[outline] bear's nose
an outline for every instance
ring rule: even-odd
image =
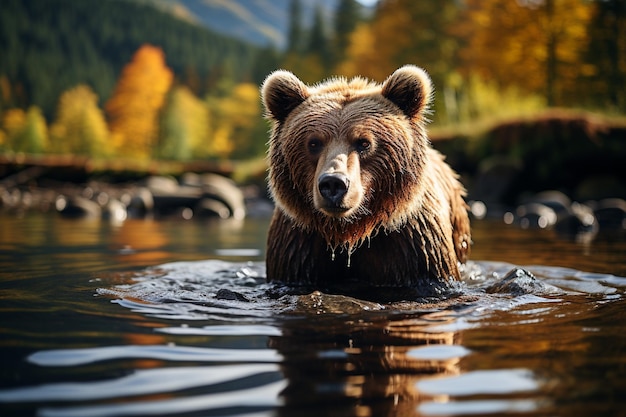
[[[347,193],[350,181],[346,175],[334,173],[330,174],[327,173],[320,176],[318,183],[318,188],[321,195],[328,203],[335,207],[339,207],[344,195]]]

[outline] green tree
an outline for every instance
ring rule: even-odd
[[[587,89],[582,96],[591,98],[592,102],[587,104],[598,105],[616,110],[626,111],[626,93],[624,86],[626,79],[626,2],[622,0],[607,0],[605,1],[595,1],[591,20],[588,29],[589,41],[585,56],[585,63],[583,69],[583,74],[588,81]]]
[[[59,100],[56,118],[50,129],[51,137],[51,148],[52,152],[84,155],[94,157],[106,157],[109,153],[109,131],[102,111],[98,106],[98,97],[88,85],[80,85],[62,93]]]
[[[161,118],[161,126],[158,156],[163,159],[182,160],[204,157],[208,154],[205,150],[209,128],[208,111],[204,103],[195,96],[186,86],[176,86],[170,93]]]
[[[340,0],[335,17],[334,24],[334,39],[333,64],[336,65],[344,61],[350,41],[350,36],[354,31],[361,20],[360,7],[356,0]]]
[[[31,105],[26,112],[20,109],[11,109],[5,112],[3,119],[3,126],[6,133],[6,138],[9,149],[15,152],[20,152],[32,154],[40,154],[46,151],[48,144],[48,131],[45,119],[40,108]]]
[[[327,32],[321,7],[317,6],[315,9],[313,21],[309,36],[308,43],[306,50],[306,54],[315,57],[319,60],[322,67],[326,73],[330,70],[331,60],[331,52]]]
[[[304,33],[302,25],[302,6],[300,0],[292,0],[290,4],[289,13],[289,25],[287,41],[287,53],[290,54],[302,52]]]
[[[268,75],[270,71],[279,67],[281,63],[282,54],[273,47],[269,47],[264,49],[259,50],[254,61],[252,68],[251,78],[253,82],[260,85]]]
[[[328,47],[323,45],[325,38],[323,21],[319,8],[316,9],[316,15],[314,23],[309,36],[308,42],[304,42],[304,32],[302,28],[302,8],[299,0],[292,0],[290,11],[290,24],[288,44],[287,50],[280,66],[295,73],[304,81],[308,83],[313,83],[317,82],[327,74],[328,66],[324,61],[322,57],[322,48],[328,51]],[[325,57],[330,58],[329,53]]]

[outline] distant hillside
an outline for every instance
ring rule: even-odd
[[[289,10],[292,0],[134,0],[138,2],[152,4],[184,20],[198,23],[218,32],[260,45],[267,46],[271,45],[281,48],[286,44],[286,36],[289,25]],[[316,7],[321,7],[323,12],[328,18],[328,28],[332,27],[331,20],[335,12],[340,0],[301,0],[304,27],[310,26]]]
[[[159,46],[164,50],[168,66],[175,72],[177,79],[183,81],[190,77],[196,78],[204,91],[225,76],[235,82],[261,79],[271,69],[272,64],[257,46],[211,31],[200,25],[187,22],[149,6],[128,0],[89,1],[81,0],[0,0],[0,79],[3,90],[0,96],[0,109],[16,106],[25,107],[32,104],[40,106],[49,118],[53,114],[57,99],[63,91],[80,83],[90,84],[103,102],[108,98],[121,70],[141,44],[148,43]],[[7,80],[11,91],[6,91]]]

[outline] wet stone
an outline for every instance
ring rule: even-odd
[[[509,272],[499,281],[491,285],[485,289],[486,292],[492,294],[509,294],[515,296],[529,294],[540,294],[553,293],[556,289],[556,288],[538,279],[530,272],[522,268],[516,267]]]
[[[241,293],[226,289],[221,289],[217,291],[216,296],[217,299],[222,300],[237,301],[250,302],[250,299],[249,299]]]

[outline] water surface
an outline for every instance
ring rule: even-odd
[[[593,241],[560,239],[550,230],[525,230],[495,222],[474,222],[473,261],[465,268],[462,296],[446,300],[384,304],[321,293],[276,296],[264,282],[264,245],[268,219],[248,219],[242,222],[223,222],[130,220],[116,225],[94,220],[66,220],[53,215],[31,214],[21,218],[0,213],[0,414],[7,415],[74,416],[169,415],[339,416],[484,415],[621,415],[626,409],[626,278],[626,240],[622,232],[598,236]],[[537,277],[540,287],[527,293],[488,290],[516,266],[523,266]]]

